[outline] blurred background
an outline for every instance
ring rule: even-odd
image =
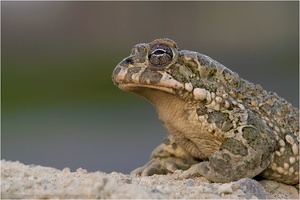
[[[59,168],[69,167],[73,171],[80,167],[85,168],[89,171],[120,172],[126,173],[146,163],[153,149],[166,137],[166,133],[159,121],[153,107],[145,100],[137,96],[122,91],[112,84],[111,75],[114,68],[121,60],[129,55],[133,46],[138,43],[150,42],[157,38],[167,37],[176,41],[180,49],[194,50],[209,56],[236,72],[242,77],[261,86],[268,91],[273,91],[290,102],[298,108],[299,87],[298,82],[299,71],[298,67],[299,43],[299,2],[293,2],[1,2],[2,107],[2,139],[1,143],[2,159]]]

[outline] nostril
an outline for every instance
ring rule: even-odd
[[[126,60],[125,58],[125,62],[130,63],[128,64],[133,64],[133,59],[131,58],[127,58]]]

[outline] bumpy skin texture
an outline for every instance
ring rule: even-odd
[[[171,173],[178,169],[184,170],[181,177],[186,178],[198,175],[202,176],[214,182],[226,182],[235,181],[245,177],[252,178],[259,175],[265,178],[292,185],[299,183],[299,110],[273,92],[267,92],[260,86],[249,82],[239,77],[237,73],[233,72],[221,64],[207,56],[193,51],[179,50],[175,42],[169,39],[158,39],[148,44],[139,44],[133,47],[131,55],[120,62],[113,71],[112,77],[115,84],[122,90],[132,92],[148,99],[156,108],[160,119],[170,135],[164,142],[153,151],[150,162],[144,166],[133,171],[134,174],[146,175]]]

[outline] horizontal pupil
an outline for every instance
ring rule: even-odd
[[[155,55],[157,55],[167,53],[163,50],[157,50],[152,53]]]

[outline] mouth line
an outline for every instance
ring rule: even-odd
[[[175,94],[174,90],[172,89],[174,88],[168,87],[157,85],[140,84],[139,82],[139,84],[128,82],[130,83],[117,83],[118,87],[123,90],[128,91],[133,91],[139,89],[145,88],[146,90],[146,88],[159,90],[167,92],[173,94]]]

